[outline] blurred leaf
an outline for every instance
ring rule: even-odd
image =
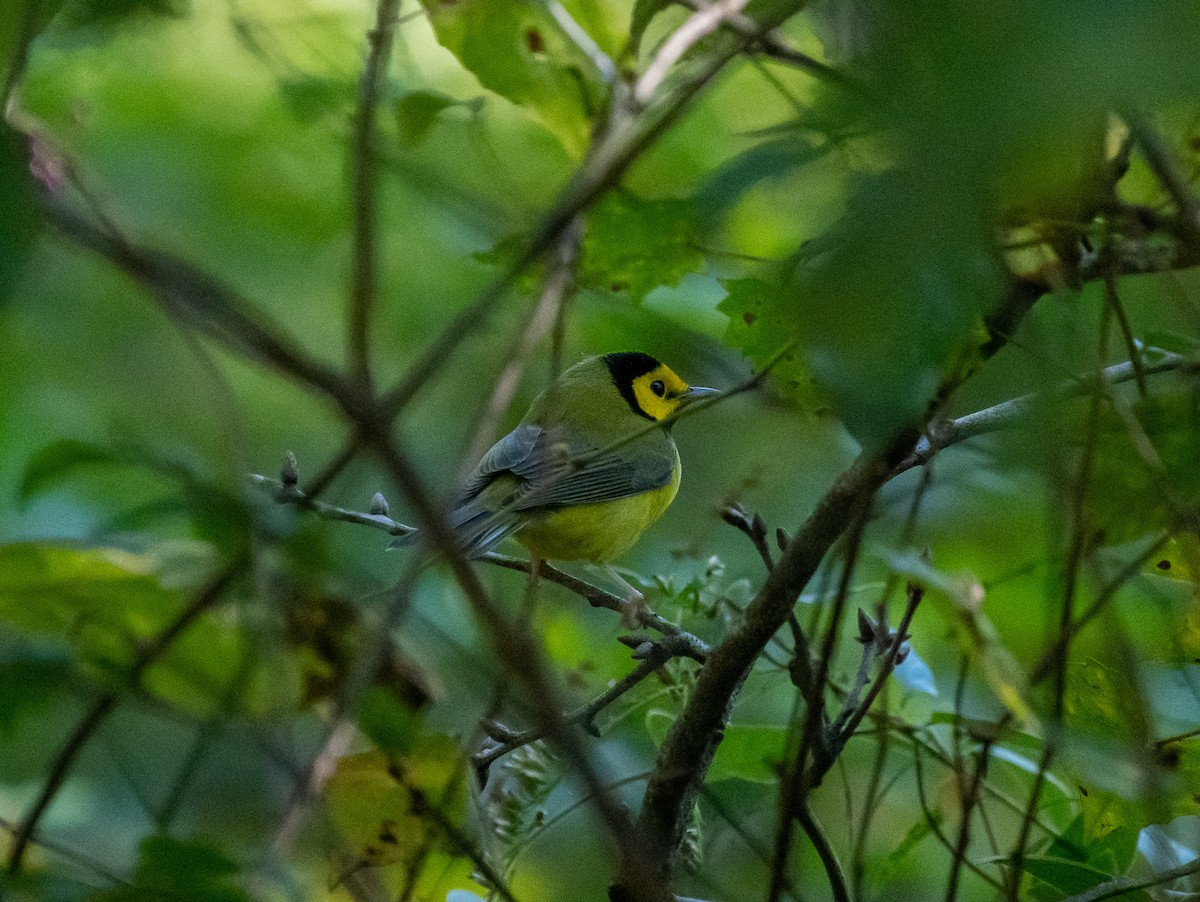
[[[708,773],[707,780],[714,781],[737,779],[752,783],[773,784],[778,782],[789,729],[784,725],[735,725],[728,726]],[[655,744],[659,746],[677,715],[661,709],[650,709],[645,718],[647,730]]]
[[[751,278],[725,281],[727,295],[717,308],[730,319],[724,337],[725,343],[737,349],[760,367],[775,359],[782,349],[798,338],[798,328],[782,300],[782,290],[766,282]],[[811,411],[821,410],[823,403],[814,386],[810,372],[798,348],[780,357],[771,372],[770,381],[786,396],[798,401]]]
[[[278,78],[277,82],[281,97],[290,111],[301,120],[309,120],[332,114],[344,114],[354,103],[355,97],[352,83],[348,80],[318,76],[305,73],[298,73]]]
[[[126,20],[140,16],[185,17],[191,10],[191,0],[65,0],[58,27],[83,28],[98,26],[109,27],[120,25]]]
[[[627,293],[638,303],[652,290],[662,285],[676,286],[683,276],[699,270],[704,264],[704,257],[697,247],[691,208],[687,202],[672,200],[643,200],[624,193],[613,193],[597,204],[589,216],[582,249],[579,277],[580,285]]]
[[[807,246],[793,284],[781,292],[781,301],[802,341],[815,380],[832,396],[835,411],[859,441],[870,449],[888,441],[901,427],[916,422],[928,407],[942,378],[961,367],[982,340],[981,319],[1000,297],[1000,270],[984,237],[991,228],[970,200],[929,171],[898,170],[861,180],[849,201],[849,210],[838,227]]]
[[[883,557],[892,572],[931,591],[933,597],[951,600],[953,614],[963,628],[959,641],[972,655],[997,698],[1023,723],[1035,723],[1034,713],[1026,700],[1026,672],[1003,643],[999,632],[983,610],[984,589],[980,583],[970,575],[952,576],[938,570],[915,552],[892,552],[884,550]]]
[[[248,539],[251,520],[249,509],[241,497],[230,493],[224,486],[211,482],[188,462],[171,458],[150,449],[133,446],[117,448],[70,439],[63,439],[43,447],[32,455],[22,476],[17,498],[25,503],[56,487],[79,470],[96,465],[131,467],[165,478],[176,488],[170,497],[115,514],[110,525],[116,528],[140,529],[164,518],[182,514],[190,521],[196,536],[216,546],[236,553]]]
[[[4,300],[11,292],[31,252],[40,227],[40,216],[37,205],[37,193],[31,174],[27,139],[12,129],[5,122],[0,122],[0,209],[5,212],[0,218],[0,301]],[[0,74],[6,68],[0,59]]]
[[[828,150],[828,146],[818,145],[808,137],[794,131],[756,144],[738,154],[721,166],[697,192],[695,205],[700,215],[709,218],[718,218],[726,214],[748,190],[765,181],[791,175],[808,163],[823,156]]]
[[[139,862],[131,885],[96,894],[93,898],[99,902],[145,902],[172,898],[187,899],[191,902],[249,902],[250,897],[234,882],[239,870],[238,865],[213,847],[204,843],[184,841],[163,835],[148,836],[141,844]]]
[[[1086,840],[1084,830],[1084,814],[1075,818],[1062,834],[1054,838],[1043,855],[1033,856],[1025,863],[1024,870],[1044,883],[1044,887],[1034,886],[1034,898],[1051,900],[1083,892],[1101,883],[1123,875],[1132,862],[1137,847],[1137,831],[1126,828],[1116,828],[1097,840]],[[1122,896],[1149,902],[1149,898],[1145,893],[1133,892]]]
[[[1144,336],[1144,342],[1148,350],[1159,349],[1194,358],[1200,355],[1200,339],[1192,335],[1165,329],[1148,330]]]
[[[1064,696],[1064,713],[1067,724],[1077,730],[1115,737],[1136,738],[1138,725],[1145,727],[1145,716],[1137,689],[1121,672],[1094,659],[1088,658],[1069,662],[1067,687]]]
[[[672,5],[673,0],[636,0],[632,13],[629,32],[630,52],[633,57],[637,56],[643,34],[655,16]]]
[[[1175,511],[1200,500],[1200,469],[1197,465],[1200,446],[1200,393],[1193,391],[1160,391],[1132,405],[1132,423],[1106,407],[1102,417],[1088,504],[1089,526],[1109,544],[1123,543],[1159,531],[1173,523]]]
[[[403,861],[440,834],[436,820],[426,814],[427,806],[436,806],[443,816],[455,819],[458,805],[454,784],[463,774],[462,759],[452,741],[443,736],[427,735],[418,740],[411,754],[393,757],[374,750],[341,758],[325,787],[325,796],[332,816],[347,850],[345,874],[364,866],[380,866]]]
[[[72,661],[66,650],[52,645],[19,642],[11,645],[7,643],[0,647],[0,737],[10,737],[18,725],[45,710],[68,684],[72,668]]]
[[[43,447],[32,456],[26,466],[18,492],[19,501],[25,503],[57,485],[78,468],[98,464],[123,464],[128,462],[114,450],[92,443],[68,439],[63,439]]]
[[[28,634],[71,638],[82,646],[81,651],[88,658],[100,655],[110,661],[128,661],[138,640],[153,634],[180,606],[179,593],[165,589],[152,572],[148,559],[114,549],[80,549],[30,543],[0,545],[0,619],[9,629]]]
[[[51,870],[33,869],[26,867],[17,875],[10,874],[6,869],[0,873],[0,897],[7,902],[82,902],[93,897],[94,888],[78,877]]]
[[[365,752],[341,758],[325,786],[325,796],[330,813],[349,852],[351,867],[384,865],[400,861],[413,852],[432,834],[431,827],[412,815],[412,799],[410,791],[398,782],[391,772],[389,758],[381,752]]]
[[[461,101],[442,93],[434,91],[412,91],[404,94],[394,102],[394,111],[402,138],[407,145],[412,146],[420,144],[433,126],[441,112],[450,107],[461,105]]]
[[[490,0],[425,0],[425,6],[438,39],[486,88],[533,112],[573,156],[581,154],[590,134],[590,116],[596,105],[597,92],[588,62],[540,4],[495,3]]]

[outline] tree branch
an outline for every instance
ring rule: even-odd
[[[280,480],[252,473],[249,478],[252,484],[264,490],[279,503],[294,505],[329,520],[352,523],[380,530],[390,535],[402,537],[417,533],[417,528],[392,519],[386,513],[375,510],[365,513],[344,508],[312,499],[289,479]],[[554,567],[543,561],[538,572],[539,577],[557,584],[579,596],[591,605],[622,613],[624,599]],[[703,663],[710,650],[708,644],[647,607],[639,618],[640,625],[653,629],[670,639],[678,653]],[[531,561],[490,551],[476,559],[509,570],[530,573]]]
[[[351,202],[352,206],[351,241],[352,268],[349,315],[347,319],[350,371],[365,391],[371,391],[370,342],[370,325],[378,291],[378,263],[376,198],[377,186],[377,110],[385,81],[396,29],[400,0],[378,0],[374,28],[367,34],[368,52],[359,87],[358,100],[352,128]]]
[[[955,419],[936,424],[918,442],[912,453],[896,466],[893,477],[928,462],[942,450],[971,438],[1020,425],[1041,405],[1049,401],[1080,397],[1095,390],[1097,378],[1093,375],[1071,380],[1049,391],[1031,393]],[[1176,371],[1186,371],[1200,367],[1197,362],[1177,354],[1155,349],[1152,358],[1144,352],[1140,367],[1128,361],[1107,367],[1100,372],[1099,377],[1105,385],[1115,385],[1137,379],[1139,372],[1144,376]]]
[[[599,712],[633,688],[673,657],[688,656],[690,651],[685,642],[676,637],[670,637],[651,644],[649,650],[640,650],[634,655],[641,658],[637,667],[598,696],[574,711],[563,715],[564,722],[581,726],[590,734],[599,735],[594,725],[594,719]],[[480,783],[485,782],[487,770],[495,760],[514,750],[544,737],[544,729],[537,727],[517,732],[493,721],[483,726],[493,744],[483,746],[472,758],[481,776]]]
[[[24,855],[41,819],[60,789],[79,755],[122,698],[124,692],[115,690],[101,694],[92,704],[61,749],[51,767],[41,791],[14,833],[7,863],[8,872],[15,875],[20,871]],[[247,561],[239,558],[207,583],[165,628],[140,649],[129,668],[126,677],[130,685],[137,686],[148,667],[160,658],[180,635],[202,615],[218,602],[245,568]]]

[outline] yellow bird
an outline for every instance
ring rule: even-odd
[[[689,386],[666,365],[645,353],[621,352],[587,358],[570,368],[533,403],[521,423],[487,452],[462,488],[448,522],[467,556],[484,554],[510,535],[526,547],[534,559],[590,562],[604,567],[627,591],[622,618],[629,627],[636,623],[644,602],[640,594],[607,565],[634,545],[643,531],[662,514],[675,498],[682,476],[679,456],[665,420],[686,404],[720,393],[716,389]]]

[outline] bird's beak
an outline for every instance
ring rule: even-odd
[[[678,399],[681,405],[688,405],[704,398],[719,396],[723,393],[719,389],[695,386],[689,386],[686,391],[681,394]]]

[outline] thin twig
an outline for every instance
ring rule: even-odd
[[[654,650],[639,663],[637,667],[594,699],[571,712],[563,715],[563,722],[581,726],[595,736],[594,719],[599,712],[625,694],[658,669],[672,656],[669,640],[654,644]],[[484,726],[492,742],[479,750],[472,759],[482,776],[494,761],[516,749],[545,737],[545,729],[537,727],[518,732],[512,731],[495,722]]]
[[[1134,891],[1159,885],[1198,873],[1200,873],[1200,857],[1175,868],[1158,872],[1142,877],[1119,878],[1099,884],[1082,893],[1068,897],[1062,902],[1101,902],[1106,899],[1114,898]]]
[[[958,443],[984,434],[1015,427],[1026,421],[1037,408],[1048,400],[1064,400],[1085,395],[1095,390],[1097,378],[1093,375],[1085,378],[1073,379],[1045,392],[1030,393],[964,416],[938,424],[930,430],[930,434],[921,438],[913,452],[896,466],[893,477],[927,462],[942,450]],[[1156,350],[1152,360],[1142,362],[1141,371],[1145,375],[1188,370],[1197,366],[1195,362],[1174,353]],[[1131,362],[1124,362],[1104,368],[1099,375],[1105,385],[1117,385],[1137,378],[1137,370]]]
[[[579,25],[564,6],[557,0],[542,0],[551,16],[567,38],[579,49],[592,65],[604,83],[610,85],[616,80],[618,72],[615,63],[599,46],[585,29]]]
[[[743,12],[727,13],[719,24],[721,28],[728,29],[753,40],[746,50],[752,53],[760,53],[782,63],[799,68],[816,77],[856,90],[865,95],[866,87],[842,72],[792,47],[777,30],[764,31],[752,17]],[[707,0],[682,0],[685,4],[695,10],[700,10],[708,6]]]
[[[1128,315],[1118,293],[1115,276],[1110,275],[1103,280],[1106,301],[1118,324],[1124,342],[1129,363],[1132,365],[1139,396],[1145,398],[1148,393],[1141,350],[1134,336]]]
[[[291,504],[310,511],[323,519],[352,523],[377,529],[394,536],[404,537],[418,532],[415,527],[397,521],[384,514],[365,513],[314,500],[293,484],[259,474],[251,474],[249,478],[252,484],[269,493],[278,503]],[[581,597],[594,607],[600,607],[620,613],[624,602],[622,598],[554,567],[543,561],[539,571],[540,577],[557,584]],[[647,607],[640,615],[639,624],[667,636],[682,649],[681,653],[702,663],[710,650],[707,643],[676,625]],[[489,551],[476,560],[506,569],[529,573],[531,561]]]
[[[796,818],[816,851],[825,870],[834,902],[850,902],[844,872],[835,852],[819,823],[813,815],[805,799],[796,810]]]
[[[350,371],[365,391],[371,392],[370,327],[378,292],[377,195],[377,113],[386,78],[397,22],[400,0],[378,0],[374,26],[367,34],[368,51],[359,86],[358,100],[352,129],[351,199],[352,215],[351,242],[352,272],[349,315],[347,319]]]
[[[79,755],[122,698],[123,691],[109,691],[97,697],[62,747],[50,768],[42,789],[15,832],[7,860],[7,870],[14,875],[20,871],[25,851],[42,817],[56,796]],[[127,683],[136,687],[147,668],[161,657],[181,634],[220,600],[240,575],[247,562],[240,557],[202,587],[188,604],[155,636],[138,651],[126,674]]]
[[[952,862],[945,902],[954,902],[957,898],[958,884],[962,866],[967,860],[967,852],[970,839],[970,828],[971,816],[979,799],[979,791],[986,774],[992,741],[985,739],[979,751],[974,772],[963,796],[960,829],[952,855]]]
[[[552,329],[564,304],[570,295],[574,281],[574,268],[578,257],[582,235],[582,223],[577,217],[564,231],[559,239],[536,305],[532,308],[519,329],[477,427],[464,463],[470,467],[484,455],[493,440],[500,418],[511,402],[534,349]]]
[[[688,50],[705,37],[718,30],[726,19],[742,11],[749,0],[719,0],[696,11],[666,39],[633,88],[632,99],[637,105],[644,106],[657,94],[662,83],[669,73]]]

